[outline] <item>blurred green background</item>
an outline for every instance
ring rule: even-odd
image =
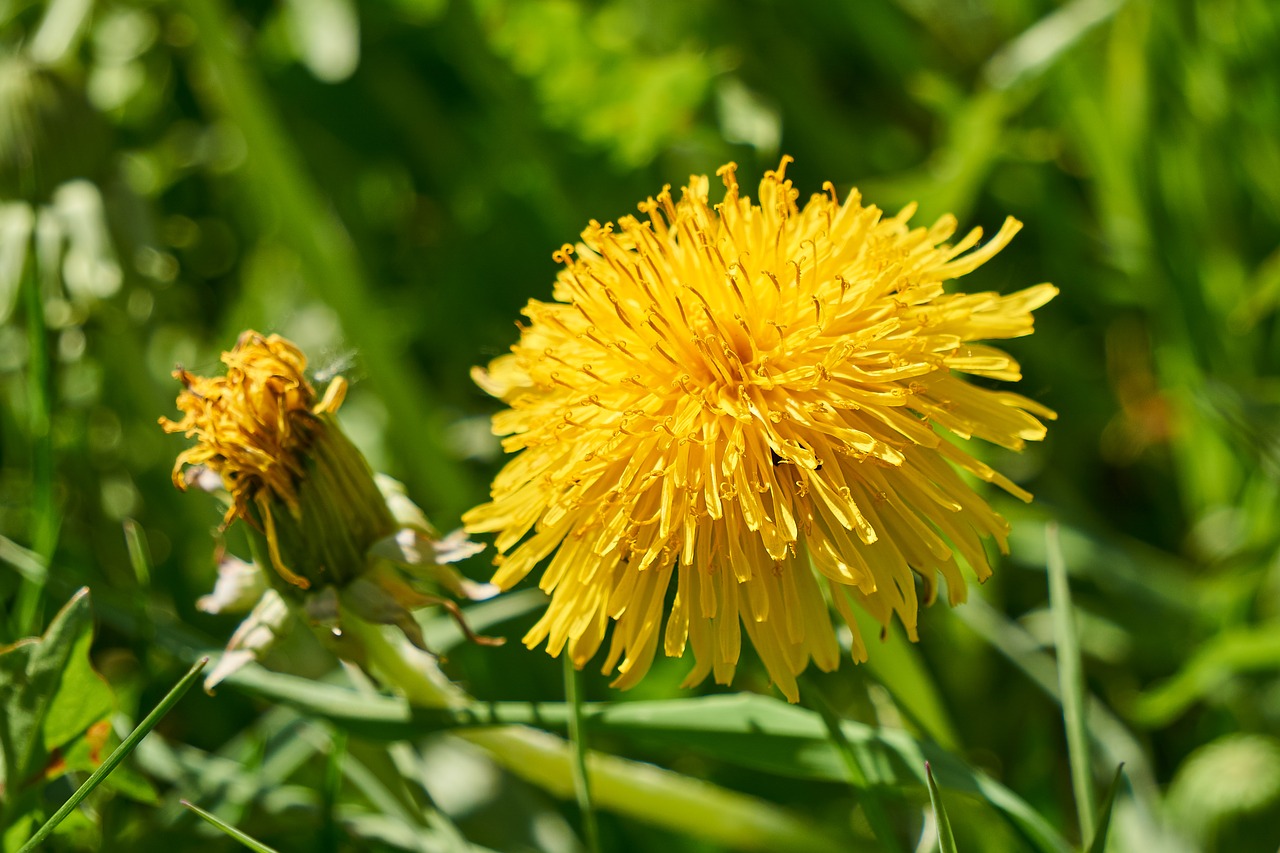
[[[985,457],[1037,495],[1030,507],[991,495],[1014,524],[1013,552],[971,604],[922,613],[920,645],[872,647],[873,664],[813,679],[849,717],[901,726],[901,706],[935,706],[959,756],[1003,781],[1068,836],[1074,813],[1056,686],[1044,564],[1044,521],[1059,520],[1080,620],[1099,781],[1127,762],[1110,850],[1275,850],[1280,841],[1280,333],[1280,8],[1268,1],[865,0],[858,2],[570,0],[300,0],[231,4],[214,0],[5,0],[0,18],[0,641],[38,633],[77,586],[91,586],[100,625],[93,660],[117,691],[122,720],[137,720],[186,669],[177,637],[216,648],[236,624],[193,608],[213,580],[214,501],[175,492],[168,474],[182,440],[160,434],[155,419],[174,413],[174,364],[209,372],[244,327],[285,334],[311,353],[316,372],[355,380],[341,419],[375,466],[399,478],[442,530],[483,497],[500,460],[486,420],[495,407],[467,374],[512,344],[520,306],[550,293],[554,251],[592,219],[615,219],[661,188],[736,160],[745,186],[787,152],[802,194],[829,180],[892,212],[914,199],[922,223],[946,212],[993,232],[1008,213],[1026,223],[1021,236],[963,287],[1007,291],[1051,280],[1062,294],[1038,314],[1035,337],[1009,343],[1026,376],[1019,390],[1060,412],[1046,442],[1019,456],[992,449]],[[194,799],[282,850],[429,850],[411,819],[369,803],[358,782],[325,783],[330,733],[226,687],[215,698],[190,694],[132,762],[156,796],[115,794],[58,843],[77,849],[187,850],[207,830],[176,799]],[[499,850],[576,850],[577,811],[442,739],[426,746],[426,791],[472,840]],[[839,837],[861,833],[847,786],[745,771],[679,749],[598,743],[789,807]],[[447,670],[481,699],[562,699],[560,664],[515,642],[502,649],[455,648]],[[976,803],[950,803],[963,850],[1021,850],[1026,843]],[[609,850],[708,850],[706,844],[605,813],[601,830]],[[641,688],[620,696],[592,673],[589,700],[674,698],[687,663],[661,660]],[[384,819],[329,824],[317,817],[336,796]],[[891,808],[904,834],[919,834],[921,798],[907,792]],[[535,617],[528,600],[488,631],[517,639]],[[121,529],[134,518],[152,568],[135,570]],[[734,687],[769,690],[761,668],[746,663]],[[375,768],[385,748],[352,740],[349,751]],[[310,652],[283,650],[272,667],[306,668]],[[237,847],[212,833],[197,842],[211,851]],[[904,686],[902,655],[926,678]],[[488,571],[484,555],[464,566],[477,579]]]

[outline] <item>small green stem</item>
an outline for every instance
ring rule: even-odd
[[[580,693],[581,683],[581,674],[574,666],[570,654],[562,654],[566,700],[570,709],[568,724],[569,740],[574,752],[573,781],[577,802],[580,810],[587,847],[591,853],[601,853],[599,829],[591,793],[590,781],[587,771],[587,748],[584,729],[583,711]]]

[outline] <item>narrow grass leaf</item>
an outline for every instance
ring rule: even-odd
[[[1124,765],[1122,762],[1117,768],[1115,775],[1110,785],[1098,815],[1096,832],[1087,849],[1087,853],[1104,853],[1114,803],[1120,789],[1124,773]]]
[[[225,834],[239,842],[244,846],[258,853],[278,853],[275,849],[258,841],[237,828],[223,821],[216,816],[186,800],[181,800],[182,805],[193,812]]]
[[[123,523],[123,529],[127,550],[132,568],[140,586],[145,590],[149,588],[151,583],[150,574],[150,561],[142,531],[138,523],[133,518],[126,518]]]
[[[339,729],[331,734],[322,791],[322,807],[324,824],[322,836],[325,851],[335,853],[340,848],[340,834],[335,812],[342,786],[342,766],[345,760],[348,735]]]
[[[846,777],[881,849],[887,853],[898,853],[902,849],[895,834],[878,791],[868,783],[862,759],[844,732],[841,719],[824,695],[817,688],[812,679],[805,679],[806,696],[810,698],[828,733],[832,745],[838,754],[846,770]]]
[[[695,751],[725,763],[793,778],[849,782],[848,768],[818,713],[763,696],[740,694],[668,700],[581,705],[592,733],[609,734],[676,749]],[[552,731],[566,731],[570,712],[566,703],[478,702],[461,709],[429,709],[412,706],[401,699],[383,695],[366,695],[344,688],[248,666],[227,682],[246,693],[286,704],[366,738],[381,740],[413,739],[441,730],[511,724],[527,725]],[[947,789],[986,801],[1028,840],[1032,849],[1046,853],[1064,853],[1070,846],[1035,810],[1013,792],[936,745],[914,739],[907,732],[875,728],[846,719],[840,723],[840,731],[862,757],[866,785],[922,791],[927,787],[923,766],[926,759],[942,773]]]
[[[1161,727],[1171,723],[1204,698],[1211,696],[1239,674],[1280,670],[1280,630],[1272,624],[1258,627],[1243,627],[1223,631],[1200,645],[1176,674],[1137,697],[1131,708],[1132,716],[1143,725]]]
[[[959,738],[932,677],[925,665],[917,647],[908,641],[900,625],[895,622],[888,628],[892,639],[879,645],[874,654],[863,665],[881,685],[887,689],[898,706],[922,732],[945,749],[954,750],[959,749]],[[862,636],[876,636],[882,628],[871,614],[857,607],[855,613]]]
[[[925,762],[925,769],[930,798],[938,827],[939,839],[939,845],[941,853],[958,853],[954,836],[944,804],[929,762]]]
[[[1119,718],[1096,696],[1087,695],[1087,716],[1090,732],[1105,761],[1113,765],[1125,761],[1135,804],[1148,836],[1156,838],[1158,831],[1157,813],[1161,808],[1163,795],[1152,767],[1144,753],[1145,748]],[[1061,702],[1056,660],[1041,649],[1040,643],[1020,625],[997,611],[979,597],[973,596],[965,606],[950,612],[990,645],[992,649],[1006,658],[1057,703]]]
[[[434,393],[404,353],[404,337],[390,331],[400,325],[379,306],[350,238],[306,168],[305,161],[272,105],[267,88],[257,70],[237,49],[237,19],[222,0],[192,0],[183,6],[195,25],[192,60],[206,63],[200,77],[211,84],[199,88],[209,114],[231,121],[243,135],[248,151],[244,188],[259,209],[278,225],[280,242],[295,252],[315,293],[344,318],[344,324],[361,353],[370,382],[389,411],[389,437],[412,472],[412,484],[434,504],[444,507],[457,505],[461,497],[473,491],[461,468],[445,450]]]
[[[206,656],[197,661],[151,712],[123,741],[100,766],[32,837],[18,852],[23,853],[37,849],[53,831],[134,749],[142,740],[177,703],[195,681],[209,660]]]
[[[1089,754],[1089,741],[1085,723],[1083,673],[1069,585],[1057,524],[1052,522],[1046,528],[1047,564],[1049,579],[1050,602],[1054,620],[1060,688],[1072,781],[1076,802],[1081,839],[1094,837],[1094,793]]]
[[[987,82],[997,89],[1008,89],[1036,77],[1052,66],[1059,57],[1078,43],[1092,30],[1112,17],[1123,4],[1120,0],[1075,0],[1060,7],[1040,20],[998,51],[986,65],[984,72]]]

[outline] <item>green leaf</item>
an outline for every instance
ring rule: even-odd
[[[914,645],[908,641],[899,622],[890,624],[888,641],[879,644],[863,665],[881,685],[887,689],[901,709],[919,726],[923,733],[945,748],[955,750],[959,745],[959,739],[932,678]],[[853,607],[858,623],[858,628],[864,637],[877,637],[882,627],[865,609]]]
[[[930,764],[926,761],[925,768],[930,798],[938,827],[939,839],[939,845],[941,853],[958,853],[954,835]]]
[[[239,842],[246,847],[259,853],[278,853],[274,849],[260,842],[233,826],[186,800],[182,800],[181,804],[230,837]]]
[[[82,800],[108,777],[188,690],[208,661],[207,656],[194,664],[182,678],[150,713],[54,814],[22,847],[18,853],[26,853],[37,849],[68,815],[72,813]]]
[[[727,763],[795,778],[848,782],[847,767],[818,713],[753,693],[658,701],[582,705],[588,730],[699,752]],[[390,696],[374,696],[296,677],[272,673],[252,665],[235,674],[228,683],[248,693],[287,704],[307,714],[319,717],[362,737],[384,740],[415,738],[437,731],[472,726],[520,724],[556,731],[566,731],[571,710],[564,703],[480,702],[458,709],[425,709]],[[859,757],[866,785],[924,791],[928,784],[923,768],[926,760],[939,770],[949,790],[986,800],[1039,850],[1060,853],[1071,848],[1039,814],[1007,788],[933,744],[921,742],[902,731],[882,730],[846,719],[840,728]]]
[[[1197,702],[1216,693],[1232,679],[1243,673],[1272,671],[1280,668],[1280,631],[1274,624],[1225,630],[1202,644],[1174,676],[1143,694],[1133,704],[1130,713],[1139,722],[1152,727],[1161,727],[1175,720]]]
[[[68,744],[112,711],[115,701],[109,686],[92,670],[87,653],[92,640],[92,621],[88,589],[80,589],[55,617],[42,637],[25,639],[0,651],[0,748],[3,753],[3,774],[12,792],[41,776],[54,751]]]
[[[50,751],[62,746],[88,730],[90,726],[108,717],[115,709],[115,697],[108,683],[91,666],[89,652],[93,637],[91,620],[86,618],[78,628],[62,671],[60,680],[42,724],[42,735],[45,748]],[[88,614],[88,595],[85,596],[85,610]]]
[[[1097,828],[1094,836],[1087,849],[1087,853],[1104,853],[1114,803],[1120,788],[1124,773],[1124,766],[1122,762],[1117,768],[1116,773],[1105,797],[1096,822]]]
[[[1081,838],[1091,838],[1094,834],[1094,793],[1089,750],[1090,743],[1085,721],[1085,695],[1082,665],[1069,584],[1057,524],[1051,522],[1046,528],[1047,568],[1049,579],[1050,602],[1053,615],[1060,687],[1071,774],[1077,809]]]

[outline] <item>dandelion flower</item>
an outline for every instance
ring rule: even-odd
[[[375,474],[332,416],[345,398],[346,381],[336,376],[320,397],[306,377],[306,356],[289,340],[248,331],[222,357],[226,375],[205,377],[180,369],[173,374],[184,386],[177,399],[181,420],[159,419],[163,429],[198,440],[176,458],[172,479],[181,490],[195,484],[209,491],[224,489],[230,498],[223,525],[244,520],[259,562],[223,558],[214,592],[196,604],[208,612],[251,611],[206,682],[208,688],[268,649],[292,624],[295,611],[339,637],[345,616],[400,627],[407,638],[422,648],[424,638],[410,610],[429,604],[442,604],[462,623],[456,604],[419,588],[422,582],[471,598],[485,598],[497,589],[465,580],[447,564],[474,554],[481,548],[457,533],[441,539],[396,481]],[[360,650],[347,644],[344,655],[358,658]],[[472,634],[461,626],[474,641],[495,642]]]
[[[760,182],[758,203],[740,194],[733,163],[723,167],[724,201],[711,205],[707,176],[693,176],[676,201],[668,189],[638,206],[648,219],[589,224],[578,246],[563,246],[552,302],[529,301],[517,345],[473,375],[480,387],[508,404],[492,421],[512,458],[492,484],[491,501],[463,516],[469,532],[497,532],[494,584],[509,589],[553,552],[539,585],[552,595],[547,610],[523,640],[582,666],[594,656],[614,622],[604,668],[621,688],[635,685],[648,669],[660,643],[669,657],[693,648],[692,686],[709,675],[729,684],[739,659],[742,626],[777,687],[793,702],[799,698],[795,678],[811,661],[828,672],[838,665],[839,648],[828,610],[833,603],[853,632],[853,658],[867,658],[851,607],[860,606],[886,627],[895,612],[914,641],[919,594],[932,601],[941,573],[953,605],[966,598],[962,561],[981,579],[991,572],[982,541],[991,536],[1004,550],[1008,525],[961,477],[962,470],[1026,500],[1031,496],[951,441],[976,437],[1015,450],[1044,437],[1052,411],[1020,395],[968,384],[960,373],[1013,382],[1021,377],[1015,359],[977,341],[1030,335],[1033,312],[1056,294],[1046,283],[1010,295],[949,293],[943,284],[978,268],[1007,244],[1021,225],[1012,218],[983,246],[980,228],[951,243],[957,221],[948,215],[929,228],[907,226],[913,207],[890,218],[852,192],[842,204],[830,182],[801,209],[784,160]],[[674,580],[674,599],[663,627],[664,602]]]

